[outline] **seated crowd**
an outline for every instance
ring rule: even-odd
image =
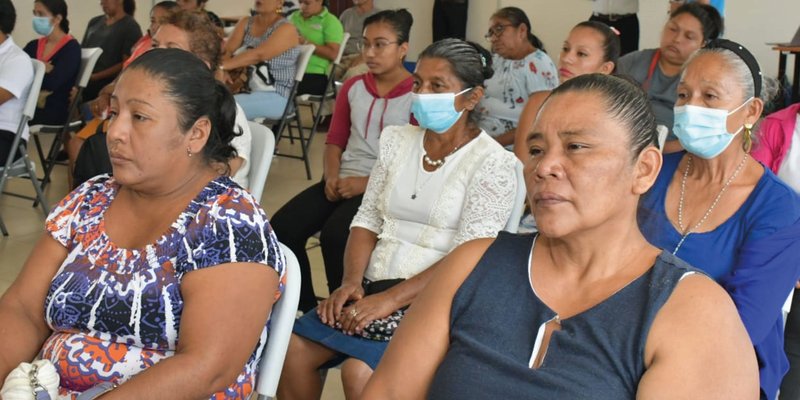
[[[322,0],[301,0],[293,13],[282,0],[255,0],[250,14],[223,32],[223,19],[205,8],[207,0],[161,1],[153,5],[145,35],[133,17],[136,0],[102,0],[102,15],[92,18],[80,43],[71,35],[66,0],[33,0],[33,31],[41,36],[20,49],[11,38],[17,16],[12,0],[0,0],[0,165],[17,162],[30,136],[25,126],[19,148],[11,148],[33,78],[30,58],[44,62],[45,72],[32,124],[66,124],[73,101],[85,123],[80,133],[65,138],[71,189],[46,218],[44,232],[0,303],[0,398],[249,398],[254,390],[275,304],[289,280],[300,280],[300,301],[278,388],[279,399],[320,399],[326,369],[339,367],[347,399],[654,398],[784,399],[800,395],[800,297],[787,320],[781,309],[800,278],[800,145],[800,104],[763,117],[778,88],[747,47],[721,37],[724,15],[706,1],[673,2],[657,48],[622,53],[618,31],[602,22],[582,20],[568,32],[554,64],[522,8],[504,6],[488,17],[487,48],[456,37],[433,42],[419,54],[408,54],[414,17],[406,10],[379,10],[371,0],[357,0],[337,18]],[[342,77],[324,147],[322,179],[290,199],[270,219],[251,193],[251,122],[279,120],[289,106],[303,44],[314,49],[295,94],[322,94],[331,86],[328,76]],[[318,297],[313,288],[306,242],[318,233],[329,297]],[[81,64],[81,47],[103,49],[85,91],[74,90]],[[537,225],[534,233],[516,233],[524,205]],[[301,275],[289,277],[282,243],[297,257]],[[47,388],[35,378],[39,366],[57,376],[57,385]],[[329,74],[340,53],[344,54],[339,73]],[[405,68],[408,58],[416,60],[413,73]]]

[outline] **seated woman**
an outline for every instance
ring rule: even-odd
[[[287,104],[295,76],[297,58],[301,52],[297,46],[299,38],[296,30],[279,12],[282,0],[255,0],[253,15],[240,20],[225,45],[219,69],[225,71],[246,67],[266,69],[266,73],[262,73],[270,82],[265,81],[255,73],[249,83],[250,93],[235,94],[236,101],[242,106],[248,120],[259,118],[277,119],[281,117]],[[237,52],[242,47],[245,51]]]
[[[643,92],[623,79],[600,74],[578,76],[557,87],[546,101],[527,141],[530,155],[524,166],[529,199],[539,227],[539,234],[517,235],[502,233],[495,239],[483,239],[464,244],[442,260],[436,273],[412,307],[363,393],[368,399],[522,399],[589,399],[679,398],[752,399],[757,395],[757,366],[745,331],[728,296],[711,280],[672,255],[648,243],[637,226],[636,211],[640,196],[654,183],[661,164],[653,116]]]
[[[34,72],[30,59],[25,53],[14,41],[11,35],[16,23],[16,10],[11,0],[0,0],[0,166],[5,166],[6,162],[12,153],[12,147],[18,127],[20,119],[34,76]],[[29,132],[25,125],[22,137],[23,145],[28,140]],[[13,160],[19,159],[23,155],[17,149]]]
[[[224,163],[236,153],[231,146],[235,108],[233,98],[202,61],[184,50],[158,48],[139,57],[122,74],[112,98],[111,125],[107,136],[115,177],[102,176],[91,180],[64,198],[47,219],[45,233],[31,253],[19,276],[0,301],[0,382],[18,363],[31,360],[38,354],[54,363],[60,378],[60,395],[73,395],[98,387],[117,385],[110,397],[131,398],[154,398],[176,393],[185,398],[247,398],[252,390],[261,346],[266,334],[271,306],[283,287],[284,261],[265,214],[252,196],[211,167],[214,162]]]
[[[767,116],[759,124],[757,137],[751,154],[754,159],[762,163],[794,190],[800,194],[800,136],[800,102]],[[784,347],[789,361],[790,367],[780,386],[781,399],[800,398],[800,289],[795,289],[789,313],[784,331]]]
[[[323,165],[323,180],[300,193],[277,211],[272,220],[276,235],[297,255],[303,275],[299,308],[306,313],[317,305],[312,283],[310,265],[305,249],[308,238],[320,231],[320,241],[330,293],[341,285],[344,255],[350,225],[361,203],[368,179],[378,155],[379,139],[384,127],[408,124],[410,117],[411,91],[413,79],[402,63],[408,51],[408,40],[413,19],[407,10],[386,10],[368,17],[364,23],[364,36],[360,46],[371,71],[347,81],[339,92],[334,115],[328,132]]]
[[[472,239],[492,237],[505,227],[512,209],[516,191],[515,168],[519,161],[477,126],[474,111],[483,93],[482,83],[492,75],[490,54],[478,45],[456,39],[446,39],[432,44],[420,54],[414,77],[414,92],[411,109],[420,126],[386,127],[381,136],[379,157],[371,174],[361,206],[353,221],[344,259],[345,269],[342,285],[316,308],[296,321],[279,387],[279,399],[319,398],[321,390],[319,370],[342,362],[342,378],[347,399],[359,398],[361,389],[375,368],[406,308],[430,279],[438,261],[456,246]]]
[[[663,169],[653,187],[643,198],[639,217],[643,232],[651,243],[674,254],[706,272],[728,291],[747,330],[759,362],[762,398],[774,399],[782,377],[788,368],[783,346],[783,325],[781,307],[800,276],[797,256],[800,252],[800,199],[794,191],[750,156],[751,130],[761,114],[764,101],[774,93],[775,84],[762,78],[759,66],[752,54],[739,44],[719,39],[711,42],[686,62],[678,87],[674,131],[685,151],[665,156]]]
[[[43,37],[30,41],[23,50],[32,58],[44,62],[46,67],[36,111],[34,117],[29,124],[61,125],[67,122],[70,100],[70,92],[75,85],[81,62],[81,46],[69,33],[69,21],[67,17],[67,3],[63,0],[35,0],[33,7],[33,25],[34,31]]]
[[[494,75],[485,82],[486,92],[479,105],[480,127],[504,146],[513,145],[515,129],[521,113],[530,95],[536,92],[551,89],[558,85],[558,75],[555,66],[549,56],[544,52],[542,43],[532,32],[531,24],[525,12],[516,7],[505,7],[494,13],[490,20],[490,28],[485,36],[491,43],[494,71]]]
[[[673,108],[677,99],[676,94],[681,68],[689,56],[710,40],[716,39],[723,30],[722,20],[718,12],[709,5],[691,3],[681,6],[671,13],[661,35],[660,48],[636,51],[620,58],[617,67],[618,75],[628,75],[640,84],[647,94],[655,115],[657,124],[669,128],[670,132],[663,150],[666,154],[681,150],[680,146],[671,130],[673,123]]]
[[[216,37],[215,29],[202,14],[184,11],[170,12],[158,20],[159,26],[153,37],[153,48],[176,48],[191,52],[202,60],[212,71],[216,71],[219,60],[221,43]],[[221,168],[218,172],[232,176],[233,180],[243,188],[249,188],[249,165],[251,142],[251,133],[244,113],[237,103],[236,108],[236,129],[242,133],[232,139],[231,144],[236,149],[236,156],[223,165],[219,164],[214,165]],[[87,152],[82,152],[78,158],[74,172],[74,181],[77,185],[100,173],[109,173],[111,169],[97,170],[96,159],[90,158],[87,165],[81,156],[85,156]],[[90,145],[105,147],[105,139],[101,137],[95,138],[89,138]]]
[[[298,94],[322,95],[327,85],[328,68],[333,60],[337,57],[344,33],[343,26],[336,16],[329,12],[323,0],[300,0],[300,9],[287,17],[292,24],[296,26],[300,34],[300,43],[315,45],[315,51],[306,69],[303,79],[298,88]]]
[[[620,44],[619,35],[604,23],[595,21],[584,21],[573,27],[563,44],[559,58],[559,78],[562,83],[576,76],[591,73],[610,74],[614,72],[620,53]],[[549,89],[531,94],[519,117],[519,123],[515,132],[514,143],[514,151],[518,158],[524,162],[529,157],[527,143],[527,137],[530,132],[540,108],[550,93]]]

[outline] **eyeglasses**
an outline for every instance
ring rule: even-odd
[[[487,32],[484,36],[485,39],[489,40],[493,37],[498,37],[504,32],[505,28],[509,27],[510,26],[514,26],[511,24],[499,24],[489,28]]]
[[[395,42],[379,40],[371,44],[365,40],[361,41],[357,42],[357,47],[360,52],[365,52],[371,49],[373,49],[375,53],[381,53],[387,47],[392,44],[399,44],[399,41],[393,41]]]

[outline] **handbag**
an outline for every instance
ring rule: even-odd
[[[363,338],[378,341],[389,341],[392,337],[401,320],[404,316],[408,306],[406,306],[393,312],[389,315],[383,318],[374,320],[365,326],[360,333]],[[372,282],[365,279],[362,284],[366,296],[376,294],[385,291],[398,284],[404,281],[404,279],[397,279],[381,280]]]
[[[0,392],[0,397],[4,400],[51,400],[60,399],[58,392],[60,378],[53,364],[49,360],[43,359],[29,363],[23,362],[8,374]],[[117,384],[110,382],[101,382],[78,395],[75,400],[93,400],[116,388]]]
[[[265,62],[261,62],[250,67],[249,88],[253,91],[275,91],[274,82],[275,80],[269,69],[269,65]]]

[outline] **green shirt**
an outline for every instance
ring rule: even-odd
[[[307,19],[303,18],[301,12],[297,11],[291,14],[288,19],[296,27],[300,34],[310,43],[317,45],[324,45],[328,43],[341,43],[343,39],[343,27],[337,17],[330,13],[326,7],[321,12]],[[315,54],[311,58],[305,73],[327,75],[329,66],[331,61]]]

